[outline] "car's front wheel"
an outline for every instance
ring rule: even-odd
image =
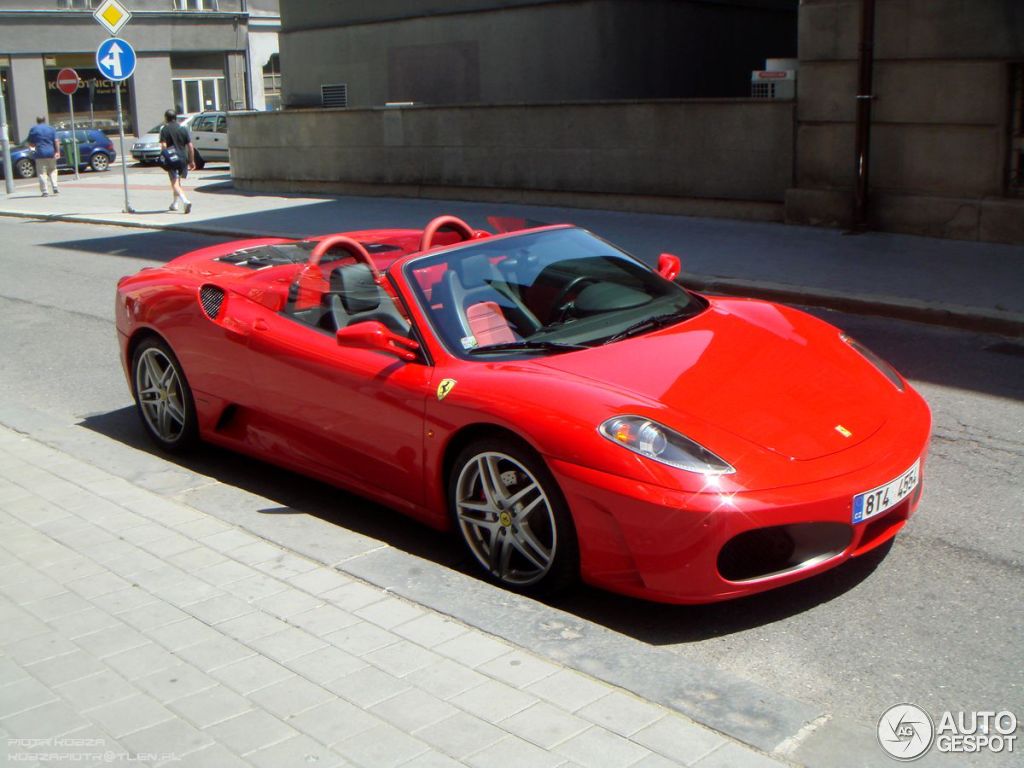
[[[35,170],[34,161],[29,158],[23,158],[14,163],[14,171],[17,176],[21,178],[32,178],[35,174]]]
[[[104,153],[100,152],[95,152],[90,159],[90,165],[93,170],[99,172],[108,170],[110,163],[110,157]]]
[[[198,440],[197,420],[193,396],[179,361],[166,343],[159,338],[151,337],[138,345],[132,357],[132,373],[133,393],[138,411],[148,434],[163,449],[170,452],[185,451]]]
[[[496,437],[473,442],[461,451],[454,464],[449,481],[449,504],[457,530],[472,556],[494,581],[512,589],[549,592],[563,588],[577,579],[579,568],[578,546],[573,521],[557,484],[540,457],[518,441]]]

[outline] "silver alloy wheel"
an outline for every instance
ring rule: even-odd
[[[35,175],[34,160],[27,158],[23,158],[16,162],[14,168],[16,175],[22,178],[30,178]]]
[[[539,582],[549,571],[556,555],[558,541],[556,520],[552,506],[541,484],[523,464],[509,455],[495,452],[482,452],[470,458],[462,467],[456,485],[456,516],[463,536],[477,560],[495,577],[508,585],[528,586]]]
[[[135,372],[137,394],[142,414],[152,432],[161,440],[167,443],[174,443],[181,437],[185,429],[186,419],[186,404],[180,374],[173,363],[161,349],[151,346],[140,355]]]
[[[109,168],[110,160],[108,156],[101,152],[97,152],[90,158],[90,164],[94,171],[105,171]]]

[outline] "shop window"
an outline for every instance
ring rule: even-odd
[[[218,0],[174,0],[174,9],[178,11],[218,11]]]
[[[263,68],[263,80],[266,109],[272,111],[281,109],[281,76],[279,58],[279,53],[274,53],[270,58],[268,62]]]
[[[1024,197],[1024,63],[1017,63],[1011,67],[1011,131],[1009,145],[1008,172],[1008,191],[1010,195],[1020,196]]]
[[[101,0],[57,0],[57,8],[60,10],[93,10],[97,8]]]
[[[209,77],[205,78],[172,78],[173,97],[179,113],[192,113],[207,110],[216,110],[226,108],[227,102],[225,81],[224,77]]]

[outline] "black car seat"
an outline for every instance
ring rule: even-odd
[[[330,291],[327,295],[336,330],[356,323],[375,320],[382,323],[391,330],[404,335],[408,334],[409,324],[397,309],[393,300],[376,281],[373,274],[365,263],[356,263],[337,268],[330,274]]]

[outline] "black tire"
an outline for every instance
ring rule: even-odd
[[[96,152],[91,157],[89,163],[93,171],[100,172],[108,170],[110,165],[111,159],[108,155],[102,152]]]
[[[474,441],[461,450],[454,463],[448,482],[449,509],[455,529],[474,561],[493,582],[511,590],[539,594],[553,594],[577,582],[579,577],[579,551],[575,527],[563,495],[542,459],[526,443],[507,437],[495,436]],[[486,491],[482,479],[486,470],[490,479]]]
[[[167,343],[157,337],[150,337],[141,342],[133,353],[131,371],[132,391],[139,416],[149,437],[163,450],[172,453],[184,452],[194,447],[198,440],[198,425],[194,399],[180,362]],[[168,365],[173,371],[172,375],[167,372]],[[154,383],[155,378],[161,379],[160,383]]]
[[[29,158],[22,158],[14,163],[13,173],[16,177],[23,178],[32,178],[36,174],[34,161]]]

